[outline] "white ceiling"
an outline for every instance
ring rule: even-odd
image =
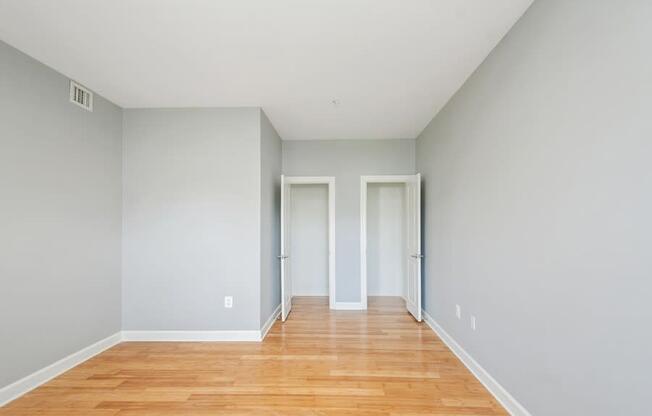
[[[353,139],[414,138],[457,90],[529,6],[531,0],[58,0],[0,0],[0,39],[83,84],[122,107],[262,106],[283,139]]]

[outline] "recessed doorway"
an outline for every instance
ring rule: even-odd
[[[363,308],[367,308],[367,296],[399,296],[405,300],[406,309],[412,314],[417,321],[421,321],[421,267],[420,210],[420,174],[413,175],[361,176],[361,222],[360,248],[361,254],[361,300]]]
[[[281,253],[279,257],[281,266],[282,321],[286,320],[292,308],[292,296],[329,296],[329,308],[334,309],[335,303],[335,179],[331,177],[290,177],[282,176],[281,215]]]

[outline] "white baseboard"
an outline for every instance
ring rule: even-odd
[[[365,305],[363,303],[359,302],[336,302],[334,308],[332,309],[339,310],[365,310],[367,309]]]
[[[260,334],[260,330],[157,330],[126,330],[122,332],[122,341],[128,341],[151,342],[214,342],[218,341],[227,342],[239,342],[243,341],[250,342],[257,342],[261,340]]]
[[[121,333],[118,332],[76,352],[11,384],[0,389],[0,407],[1,407],[68,370],[121,342]]]
[[[264,339],[276,320],[279,316],[281,313],[281,304],[278,305],[278,306],[265,323],[262,327],[260,331],[260,341],[264,340]]]
[[[507,411],[513,416],[531,416],[531,414],[502,386],[478,363],[474,360],[472,356],[461,347],[424,309],[421,314],[428,325],[471,372]]]
[[[281,305],[279,305],[260,330],[242,330],[188,331],[128,330],[119,332],[95,343],[17,381],[0,389],[0,407],[1,407],[68,370],[80,364],[94,356],[123,341],[182,342],[237,342],[241,341],[254,342],[261,342],[281,312]]]

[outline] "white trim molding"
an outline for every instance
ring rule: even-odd
[[[48,366],[37,371],[15,382],[0,389],[0,407],[1,407],[45,383],[57,376],[121,342],[121,333],[118,332],[110,336],[65,357]]]
[[[260,330],[126,330],[122,332],[122,340],[126,342],[134,341],[143,342],[245,342],[261,342],[261,334]]]
[[[532,416],[525,407],[520,404],[505,388],[501,385],[467,352],[423,309],[422,315],[426,323],[480,382],[508,412],[513,416]]]
[[[275,310],[270,316],[266,322],[265,322],[260,331],[260,341],[264,340],[264,339],[271,328],[281,313],[281,304],[279,304]]]
[[[336,302],[335,305],[336,306],[332,309],[339,310],[365,310],[367,309],[367,305],[362,303],[363,302]]]

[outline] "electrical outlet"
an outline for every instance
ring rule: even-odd
[[[456,311],[455,313],[457,318],[460,319],[461,319],[461,309],[460,305],[456,304]]]
[[[476,320],[475,316],[471,316],[471,327],[474,332],[476,329]]]
[[[233,297],[231,296],[225,296],[224,301],[224,307],[227,308],[232,308],[233,304]]]

